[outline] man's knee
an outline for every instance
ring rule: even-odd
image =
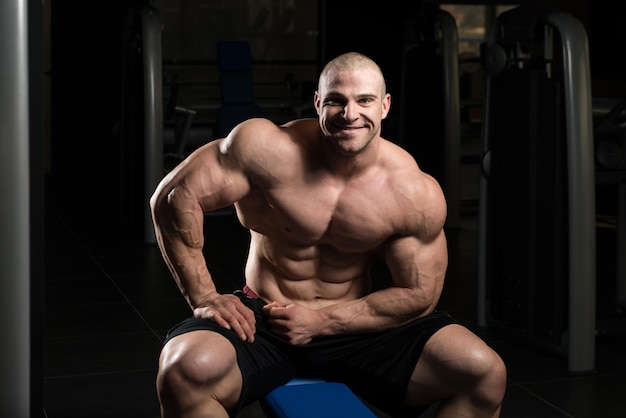
[[[504,397],[506,387],[507,373],[505,364],[499,355],[486,345],[482,349],[476,350],[472,358],[472,371],[471,375],[474,377],[475,381],[474,385],[475,389],[472,394],[472,396],[476,402],[485,404],[485,406],[497,406],[501,404]]]
[[[409,392],[414,398],[414,402],[434,401],[438,399],[463,398],[477,405],[482,405],[490,407],[500,405],[504,396],[506,385],[506,367],[500,356],[483,341],[464,327],[458,326],[449,326],[442,329],[431,338],[424,350],[415,370]]]
[[[487,391],[488,400],[492,403],[501,404],[505,393],[507,381],[507,372],[505,364],[501,357],[493,350],[491,355],[488,361],[489,365],[489,369],[485,379],[486,379],[486,385],[491,389]]]
[[[231,344],[221,335],[204,331],[197,331],[176,337],[167,343],[163,348],[160,358],[156,385],[162,407],[174,408],[183,410],[190,406],[211,400],[219,402],[227,407],[237,403],[241,385],[241,380],[236,361],[236,353]]]

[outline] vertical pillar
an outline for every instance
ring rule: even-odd
[[[443,83],[445,122],[444,130],[445,136],[444,156],[445,183],[446,196],[448,201],[448,214],[446,225],[451,228],[460,228],[461,202],[461,176],[460,172],[461,164],[460,101],[458,37],[456,22],[450,14],[442,10],[437,13],[437,17],[442,29],[441,37],[444,78]]]
[[[0,328],[4,334],[0,359],[0,408],[4,417],[30,417],[30,226],[29,141],[30,137],[29,122],[28,0],[5,0],[0,3],[0,25],[2,32],[0,39],[0,153],[0,194],[2,198],[0,209],[0,263],[3,278],[0,282]]]
[[[144,180],[144,242],[149,243],[156,243],[149,205],[149,199],[163,176],[163,114],[162,91],[162,65],[161,42],[161,27],[160,18],[157,10],[151,7],[147,7],[139,11],[142,23],[142,40],[144,91],[144,133],[145,137],[144,154],[145,167]]]
[[[563,58],[565,71],[564,80],[567,145],[569,208],[569,319],[568,364],[569,371],[576,373],[591,372],[595,367],[596,286],[595,183],[591,88],[588,45],[586,32],[581,22],[567,13],[553,13],[548,16],[547,23],[558,29],[561,37]]]

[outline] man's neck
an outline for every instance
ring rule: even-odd
[[[364,148],[360,151],[352,154],[346,153],[342,153],[338,150],[333,148],[323,136],[321,138],[321,147],[320,152],[324,166],[333,174],[339,177],[349,178],[357,176],[371,167],[378,161],[381,138],[378,137],[374,139]]]

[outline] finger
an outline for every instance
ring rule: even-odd
[[[268,304],[263,307],[262,310],[263,313],[269,316],[274,316],[284,308],[288,305],[278,302],[275,301]]]
[[[241,310],[237,309],[227,311],[222,314],[223,318],[230,326],[233,331],[244,341],[248,341],[253,342],[256,329],[254,314],[251,310],[243,306]]]
[[[277,307],[271,307],[269,308],[264,312],[268,318],[276,320],[281,319],[285,320],[289,320],[290,318],[290,311],[285,307],[280,306],[282,307],[275,306]]]
[[[206,318],[223,327],[227,329],[231,329],[244,341],[249,340],[247,341],[254,342],[254,337],[255,329],[251,329],[247,322],[244,320],[237,320],[234,315],[225,314],[224,316],[215,311],[204,308],[194,310],[194,316],[200,318]]]
[[[243,340],[253,342],[256,329],[254,312],[245,306],[238,300],[235,302],[222,304],[219,310],[208,307],[195,308],[194,312],[194,316],[198,318],[206,318],[227,329],[231,329]]]
[[[202,308],[198,308],[194,309],[194,317],[199,318],[203,318],[211,320],[217,324],[227,329],[231,329],[229,323],[223,319],[221,315],[215,311],[209,308],[204,307]]]
[[[253,342],[254,338],[255,329],[251,327],[247,321],[241,317],[238,318],[234,315],[229,315],[226,319],[230,324],[233,331],[238,335],[241,340]]]
[[[283,308],[287,306],[287,305],[288,304],[277,301],[274,301],[270,303],[264,306],[266,306],[272,308],[274,307]]]

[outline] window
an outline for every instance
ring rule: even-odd
[[[459,52],[460,56],[478,57],[480,53],[480,44],[485,41],[488,34],[489,28],[495,17],[502,13],[515,7],[515,5],[499,6],[476,5],[443,4],[439,7],[444,10],[454,17],[456,21],[459,40]]]

